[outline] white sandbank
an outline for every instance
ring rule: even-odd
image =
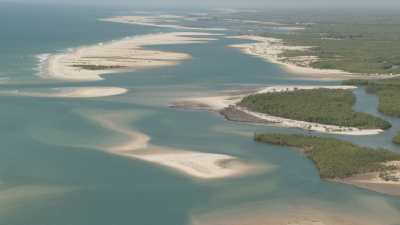
[[[242,107],[236,106],[243,98],[249,95],[249,94],[227,95],[204,97],[194,98],[186,98],[177,100],[175,105],[179,107],[197,108],[206,109],[214,111],[220,111],[231,106],[235,106],[235,109],[247,114],[263,120],[267,122],[274,123],[274,125],[290,128],[298,128],[306,130],[324,133],[359,136],[364,135],[375,135],[384,132],[382,129],[361,129],[353,127],[347,127],[315,123],[303,121],[294,120],[251,111],[248,110]],[[329,89],[355,89],[355,86],[274,86],[270,87],[264,88],[252,94],[280,92],[300,90],[322,89],[320,88]]]
[[[184,16],[170,15],[148,16],[141,16],[135,15],[137,16],[120,16],[100,19],[100,21],[109,22],[110,22],[139,25],[148,26],[160,27],[165,28],[170,28],[184,30],[193,30],[216,31],[222,31],[227,30],[224,28],[211,28],[191,27],[174,24],[178,22],[178,20],[182,20],[186,18]]]
[[[13,96],[27,96],[33,97],[56,98],[90,98],[103,97],[119,95],[124,94],[128,92],[128,90],[124,88],[114,87],[65,87],[61,88],[53,88],[48,91],[25,91],[21,90],[5,91],[0,91],[0,95]]]
[[[145,49],[145,46],[158,45],[185,44],[203,43],[216,39],[205,37],[213,34],[194,32],[173,32],[171,33],[162,33],[138,36],[130,37],[119,40],[106,43],[100,43],[96,45],[81,47],[65,53],[50,55],[47,60],[42,62],[44,66],[41,66],[40,76],[44,78],[74,81],[89,81],[102,80],[101,75],[110,73],[167,66],[172,66],[178,64],[181,60],[186,60],[191,58],[190,54],[173,52],[151,50]]]
[[[232,36],[231,38],[247,40],[256,41],[255,43],[250,43],[231,45],[230,47],[236,48],[240,49],[243,53],[255,56],[263,59],[272,63],[278,64],[283,66],[287,70],[294,73],[305,74],[337,75],[351,75],[353,74],[343,71],[339,70],[325,69],[318,69],[310,67],[310,64],[319,59],[315,56],[303,57],[297,57],[287,58],[280,56],[283,52],[292,50],[295,51],[306,51],[312,47],[310,46],[286,46],[281,39],[265,37],[248,35],[242,35],[240,36]]]
[[[235,157],[228,155],[222,154],[206,153],[165,147],[150,144],[150,137],[140,132],[132,130],[118,123],[121,119],[119,114],[111,114],[109,115],[99,115],[91,118],[106,128],[121,134],[127,137],[128,141],[116,144],[106,148],[107,151],[114,154],[126,157],[138,159],[154,163],[180,172],[193,177],[201,179],[213,179],[237,176],[249,172],[255,168],[255,167],[242,162]]]

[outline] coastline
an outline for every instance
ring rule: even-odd
[[[387,79],[397,77],[399,77],[400,75],[374,74],[375,75],[367,74],[360,74],[348,72],[342,70],[330,69],[324,69],[314,68],[309,65],[319,59],[315,56],[306,56],[286,58],[279,56],[286,51],[306,51],[313,46],[288,46],[284,44],[282,39],[250,35],[241,35],[239,36],[232,36],[229,38],[237,39],[255,41],[254,43],[249,43],[230,45],[230,47],[239,49],[242,53],[254,56],[275,64],[279,65],[287,71],[294,74],[304,75],[308,77],[312,77],[320,79],[345,80],[350,79]]]
[[[188,44],[205,43],[209,41],[215,40],[215,38],[204,37],[215,34],[195,32],[172,32],[170,33],[160,33],[130,37],[105,43],[100,43],[96,45],[84,46],[71,51],[59,54],[51,54],[47,59],[42,61],[40,75],[42,78],[59,80],[74,81],[95,81],[104,79],[100,75],[120,72],[154,68],[178,65],[182,60],[187,60],[192,57],[188,54],[184,53],[150,50],[145,48],[145,46],[159,45]]]
[[[146,26],[150,26],[164,28],[169,28],[182,30],[186,30],[219,31],[224,31],[227,29],[223,28],[190,27],[174,24],[171,23],[176,23],[178,19],[185,19],[185,17],[184,16],[172,15],[160,15],[158,16],[119,16],[99,19],[99,21],[108,22],[109,22],[138,25]]]
[[[250,111],[242,107],[235,105],[240,102],[243,98],[250,94],[239,94],[237,95],[227,95],[193,98],[189,98],[178,100],[171,106],[181,108],[204,109],[221,113],[226,119],[234,121],[264,124],[271,124],[278,126],[289,128],[296,128],[323,133],[360,136],[363,135],[374,135],[384,132],[380,129],[361,129],[353,127],[345,127],[333,125],[329,125],[296,120],[269,115]],[[307,90],[324,88],[329,89],[355,89],[355,86],[272,86],[257,91],[253,94],[269,93],[290,91],[299,90]]]
[[[397,181],[393,180],[386,180],[381,177],[379,172],[365,173],[352,176],[348,178],[338,179],[334,179],[331,181],[347,184],[366,189],[370,190],[375,192],[382,193],[394,196],[400,196],[400,161],[391,161],[384,164],[387,165],[394,166],[396,169],[392,171],[388,171],[393,178],[397,179]]]

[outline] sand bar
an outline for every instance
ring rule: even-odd
[[[129,139],[126,142],[118,143],[105,148],[105,150],[111,153],[122,156],[151,162],[177,171],[195,178],[204,179],[213,179],[237,176],[253,171],[256,167],[243,162],[241,162],[238,158],[229,155],[199,152],[190,150],[178,149],[161,146],[153,145],[150,142],[150,137],[143,133],[131,129],[120,124],[121,115],[117,114],[99,115],[91,118],[106,128],[112,130],[125,136]]]
[[[156,45],[187,44],[204,43],[216,39],[207,37],[209,33],[191,32],[175,32],[171,33],[162,33],[139,36],[130,37],[106,43],[101,43],[94,45],[81,47],[65,53],[50,55],[47,60],[43,60],[41,68],[40,75],[42,78],[75,81],[91,81],[102,80],[101,75],[104,74],[167,66],[173,66],[184,60],[192,58],[189,54],[145,49],[145,46]]]
[[[99,21],[120,23],[137,25],[148,26],[177,29],[182,30],[193,30],[216,31],[222,31],[227,30],[224,28],[212,28],[192,27],[175,24],[180,20],[184,20],[188,18],[184,17],[185,16],[171,15],[148,16],[141,16],[135,15],[137,16],[120,16],[100,19]]]
[[[120,95],[124,94],[128,92],[128,90],[124,88],[114,87],[64,87],[62,88],[53,88],[48,91],[28,91],[22,90],[4,91],[0,91],[0,95],[13,96],[28,96],[33,97],[54,98],[89,98],[104,97],[111,96]]]
[[[353,135],[357,136],[366,135],[375,135],[384,132],[382,129],[361,129],[353,127],[347,127],[315,123],[303,121],[294,120],[251,111],[237,105],[242,99],[251,94],[241,94],[237,95],[227,95],[192,98],[186,98],[178,100],[172,105],[175,107],[199,109],[204,109],[212,111],[216,111],[221,113],[228,119],[236,121],[262,123],[272,123],[275,125],[290,128],[298,128],[306,130],[324,133],[328,133],[346,135]],[[253,94],[281,92],[300,90],[304,90],[319,89],[323,88],[328,89],[355,89],[355,86],[272,86],[255,91]],[[244,120],[242,120],[243,116],[238,114],[242,114],[248,117]],[[235,113],[235,120],[230,116]]]

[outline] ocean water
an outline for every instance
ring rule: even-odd
[[[76,86],[112,86],[128,88],[129,92],[121,96],[87,99],[70,99],[0,96],[0,225],[133,225],[182,225],[191,224],[192,216],[233,208],[246,208],[251,211],[254,204],[263,213],[267,214],[278,207],[284,215],[286,208],[306,209],[312,207],[325,213],[338,212],[344,216],[351,215],[378,218],[382,217],[382,224],[400,225],[400,198],[387,196],[345,185],[320,180],[312,163],[299,153],[287,148],[253,143],[252,138],[253,132],[272,131],[301,133],[301,130],[228,122],[218,114],[202,111],[170,109],[167,105],[178,98],[224,90],[233,90],[250,86],[265,86],[277,84],[338,84],[334,82],[312,81],[284,71],[280,67],[246,55],[226,45],[240,42],[222,36],[219,40],[204,44],[157,46],[151,48],[190,53],[194,59],[182,62],[179,66],[108,75],[102,81],[77,83],[43,80],[38,76],[39,64],[49,53],[66,51],[71,48],[122,38],[128,36],[176,30],[162,28],[99,22],[98,18],[126,13],[132,13],[136,10],[64,7],[29,5],[14,5],[1,3],[0,11],[0,90],[45,90],[49,88]],[[250,163],[266,165],[269,169],[259,173],[236,178],[207,181],[197,180],[158,165],[108,154],[101,150],[99,146],[125,140],[119,134],[101,127],[90,119],[91,115],[118,113],[126,117],[127,125],[150,136],[152,144],[206,152],[230,154]],[[384,147],[400,152],[399,148],[391,144],[390,140],[396,129],[400,128],[400,120],[384,117],[394,123],[394,128],[380,135],[363,137],[327,135],[353,141],[358,144],[375,147]],[[366,94],[362,88],[355,91],[359,100],[355,109],[379,115],[376,109],[376,97]]]

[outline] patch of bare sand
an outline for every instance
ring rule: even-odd
[[[4,91],[0,91],[0,95],[15,96],[28,96],[32,97],[55,98],[90,98],[105,97],[125,94],[129,91],[125,88],[113,87],[64,87],[62,88],[53,88],[49,90],[43,91],[30,91],[22,90]]]
[[[131,129],[122,125],[124,115],[117,113],[112,114],[103,114],[90,117],[104,127],[119,133],[127,137],[127,142],[116,143],[105,148],[106,151],[118,155],[126,157],[138,159],[154,163],[180,172],[193,177],[201,179],[212,179],[238,176],[255,170],[256,166],[250,165],[241,161],[237,158],[233,156],[223,154],[207,153],[181,149],[170,148],[162,146],[152,145],[150,143],[150,137],[140,132]]]
[[[102,80],[101,75],[111,73],[168,66],[173,66],[184,60],[191,59],[190,55],[185,53],[151,50],[145,48],[145,46],[156,45],[187,44],[203,43],[216,39],[205,37],[212,34],[196,32],[173,32],[171,33],[162,33],[138,36],[131,37],[105,43],[100,43],[96,45],[81,47],[65,53],[50,55],[47,59],[42,62],[40,76],[49,79],[55,79],[73,81],[89,81]]]

